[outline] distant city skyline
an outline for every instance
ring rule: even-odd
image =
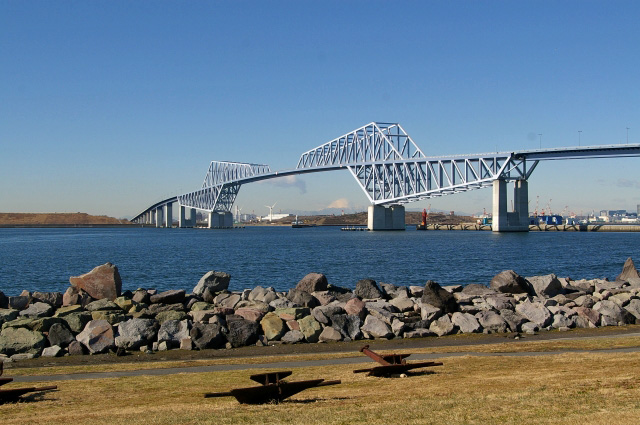
[[[155,201],[200,188],[211,160],[265,163],[275,170],[295,168],[300,154],[372,121],[399,122],[427,156],[640,142],[640,57],[638,53],[640,4],[633,1],[404,1],[242,2],[61,2],[0,0],[0,98],[0,212],[83,212],[122,218],[136,215]],[[635,211],[640,201],[640,158],[540,162],[529,181],[530,211],[551,201],[552,211],[570,210],[582,215],[603,209]],[[244,185],[236,201],[244,213],[266,214],[275,201],[282,212],[365,211],[369,200],[346,170]],[[484,189],[408,204],[407,209],[428,208],[476,213],[491,210],[492,190]]]

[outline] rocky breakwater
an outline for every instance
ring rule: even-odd
[[[230,275],[212,270],[203,276],[189,295],[183,290],[158,291],[151,289],[121,292],[121,282],[117,267],[107,263],[82,276],[70,278],[71,285],[65,293],[24,292],[19,296],[6,296],[0,292],[0,357],[6,360],[45,356],[75,355],[138,350],[149,352],[172,349],[225,349],[255,344],[262,345],[277,343],[311,343],[381,338],[407,338],[441,336],[458,333],[492,333],[515,332],[532,333],[544,330],[611,326],[640,323],[640,276],[629,258],[615,282],[602,279],[573,280],[552,275],[523,277],[510,270],[498,273],[488,285],[444,286],[430,280],[423,286],[401,286],[364,279],[357,282],[354,291],[329,284],[323,274],[310,273],[286,293],[259,286],[239,292],[229,292]]]

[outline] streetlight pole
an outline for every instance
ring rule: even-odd
[[[579,137],[579,146],[581,146],[581,132],[583,131],[579,130],[578,129]]]
[[[540,150],[541,148],[541,138],[542,134],[541,133],[537,135],[539,135],[539,136]]]

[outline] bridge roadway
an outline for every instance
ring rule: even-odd
[[[450,156],[427,157],[397,123],[371,123],[302,154],[296,169],[271,171],[267,165],[212,161],[201,189],[157,202],[133,218],[134,222],[154,223],[159,227],[172,224],[172,204],[177,202],[179,207],[179,227],[194,227],[196,209],[209,212],[209,227],[232,227],[231,209],[242,184],[295,175],[345,169],[352,174],[370,201],[368,226],[370,230],[401,230],[405,228],[403,205],[410,202],[492,186],[493,190],[493,232],[529,231],[528,180],[539,161],[596,158],[633,157],[640,156],[640,145],[636,144],[572,147]],[[514,207],[512,212],[507,212],[507,182],[514,182]],[[188,220],[185,215],[187,207],[191,213]]]

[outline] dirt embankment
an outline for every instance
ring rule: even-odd
[[[106,216],[95,216],[84,213],[0,213],[0,226],[48,226],[59,225],[64,226],[87,225],[108,225],[131,224],[128,220],[122,220]]]
[[[325,225],[344,225],[351,226],[356,225],[366,226],[368,221],[368,212],[360,212],[355,214],[335,215],[305,216],[299,216],[298,220],[306,224]],[[431,213],[427,218],[428,224],[450,224],[471,223],[475,221],[472,217],[464,216],[451,215],[440,213]],[[406,212],[405,219],[407,225],[416,225],[422,222],[422,212]],[[296,219],[292,216],[278,220],[274,220],[274,223],[285,224],[289,224]]]

